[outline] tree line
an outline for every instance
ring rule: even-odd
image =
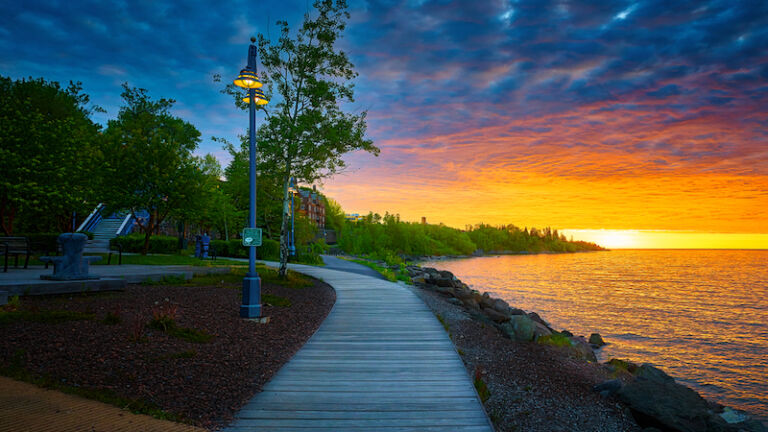
[[[228,150],[233,160],[223,168],[213,155],[198,156],[194,153],[201,141],[201,135],[194,125],[172,114],[173,99],[152,99],[146,90],[123,84],[123,107],[105,128],[93,122],[90,115],[101,108],[91,106],[79,82],[64,88],[43,78],[14,80],[0,76],[0,226],[5,236],[18,232],[70,231],[74,215],[86,215],[101,201],[113,210],[148,213],[148,217],[137,217],[147,253],[151,236],[164,221],[175,220],[213,229],[227,237],[245,227],[249,203],[248,182],[248,134],[246,130],[237,145],[213,137]],[[288,185],[292,178],[307,185],[345,169],[343,154],[360,149],[377,155],[379,150],[366,136],[366,112],[347,112],[341,107],[355,100],[351,80],[357,75],[348,57],[338,46],[349,17],[345,0],[318,0],[294,33],[286,21],[278,21],[279,35],[275,40],[259,33],[256,41],[262,66],[261,79],[270,104],[258,106],[266,118],[255,133],[258,147],[257,224],[271,238],[280,239],[281,276],[285,273],[288,256],[288,207],[291,197]],[[236,106],[245,110],[242,91],[230,84],[221,90],[232,97]],[[307,220],[297,216],[297,232],[312,231]],[[297,237],[314,238],[311,232]]]
[[[478,253],[528,253],[551,252],[570,252],[602,250],[597,244],[580,241],[570,241],[553,229],[519,228],[513,225],[494,226],[483,224],[468,226],[464,231],[441,224],[437,225],[401,221],[398,215],[387,214],[383,215],[371,213],[357,221],[339,220],[338,215],[330,214],[326,208],[327,221],[339,231],[338,241],[340,249],[351,254],[368,256],[396,264],[401,256],[468,255]]]

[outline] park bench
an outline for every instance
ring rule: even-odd
[[[7,272],[8,268],[8,255],[14,255],[15,262],[14,266],[18,268],[18,259],[19,255],[24,254],[26,255],[24,266],[25,269],[28,268],[30,253],[29,240],[25,237],[0,237],[0,253],[4,254],[4,272]]]

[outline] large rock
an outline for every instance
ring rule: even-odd
[[[496,311],[505,315],[510,315],[510,311],[511,309],[508,303],[505,301],[501,299],[497,299],[493,301],[493,303],[492,308]]]
[[[472,297],[464,299],[462,299],[463,304],[469,309],[473,311],[476,311],[480,309],[480,307],[476,300]]]
[[[605,345],[607,345],[606,344],[599,333],[592,333],[589,338],[589,343],[594,346],[594,347],[599,348]]]
[[[659,369],[645,363],[637,369],[634,380],[624,385],[616,394],[621,401],[628,405],[638,423],[645,427],[655,427],[665,430],[681,432],[704,432],[710,430],[710,425],[715,426],[711,430],[721,430],[711,423],[712,416],[708,408],[708,403],[697,393],[685,386],[678,384],[668,375]]]
[[[493,308],[486,308],[481,311],[486,315],[486,316],[495,322],[502,323],[510,320],[510,317],[507,315],[499,312]]]
[[[573,354],[590,362],[597,362],[597,359],[591,346],[586,340],[585,338],[578,336],[580,337],[573,337],[569,338],[571,346],[570,345],[570,350]]]
[[[551,335],[553,333],[550,328],[547,327],[540,323],[534,321],[534,339],[537,339],[543,336]]]
[[[480,304],[482,308],[493,308],[493,304],[496,299],[492,298],[488,292],[484,292],[481,297],[479,301]]]
[[[535,326],[534,321],[525,315],[511,315],[509,321],[502,324],[501,327],[502,332],[512,339],[518,341],[530,341],[534,339],[534,330]]]

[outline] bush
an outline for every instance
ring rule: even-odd
[[[154,235],[150,237],[149,248],[149,253],[160,253],[173,254],[179,252],[179,242],[177,237]],[[110,247],[122,246],[123,252],[134,252],[139,253],[143,252],[145,235],[140,233],[135,233],[124,236],[120,236],[110,240]]]
[[[262,239],[262,246],[257,247],[257,258],[265,260],[278,261],[280,256],[279,251],[279,242],[274,240],[268,239]]]
[[[23,233],[21,234],[13,234],[14,237],[26,237],[29,242],[31,250],[35,253],[50,254],[55,254],[57,250],[57,240],[60,233],[30,233],[32,234]]]

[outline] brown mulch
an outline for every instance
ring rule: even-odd
[[[484,405],[498,432],[527,431],[555,432],[599,431],[634,432],[640,429],[623,406],[614,400],[603,398],[592,390],[593,386],[611,378],[602,366],[582,359],[574,358],[557,348],[529,342],[516,342],[504,337],[492,326],[470,318],[463,307],[450,303],[445,296],[434,292],[413,288],[435,313],[440,315],[450,328],[451,337],[464,362],[468,372],[473,377],[479,371],[490,392],[490,397]]]
[[[22,308],[26,310],[69,310],[96,314],[94,320],[71,321],[55,324],[20,321],[0,325],[0,363],[5,366],[22,361],[26,369],[34,374],[51,378],[70,386],[111,390],[121,397],[147,401],[196,425],[214,429],[227,424],[235,414],[315,332],[335,302],[335,291],[326,284],[315,280],[312,287],[292,288],[263,283],[262,292],[290,299],[290,307],[265,306],[263,314],[272,320],[267,324],[259,324],[239,318],[240,286],[232,283],[219,286],[149,286],[129,285],[125,292],[74,296],[22,297]],[[170,336],[166,332],[144,327],[141,340],[134,340],[138,330],[151,319],[153,311],[168,304],[175,306],[178,326],[206,331],[214,337],[209,342],[193,343]],[[109,311],[121,317],[119,324],[109,325],[102,322]]]

